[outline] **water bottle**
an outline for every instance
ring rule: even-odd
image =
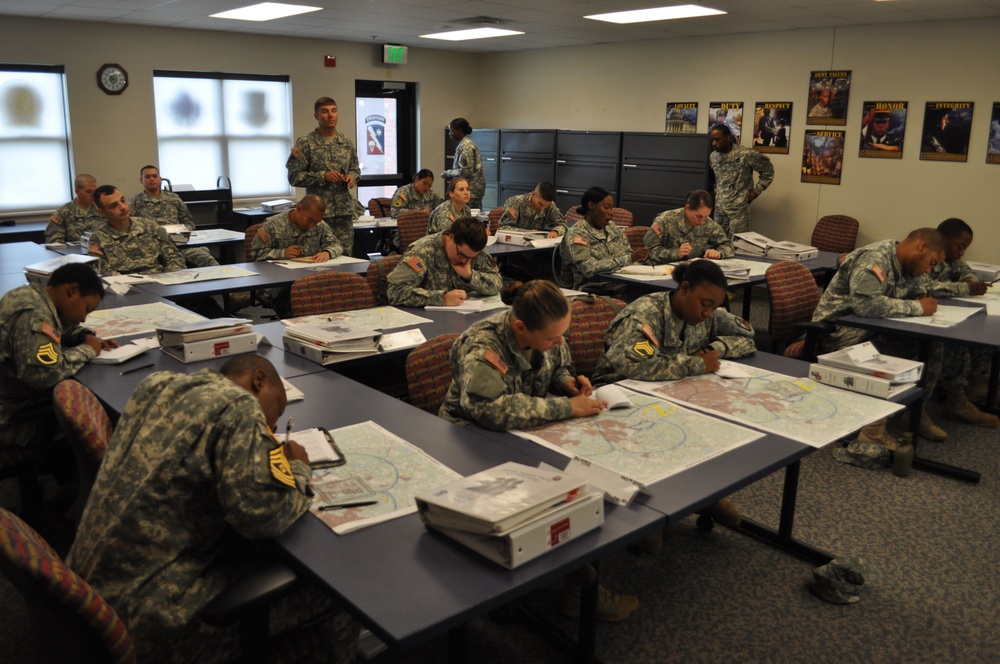
[[[894,453],[892,469],[893,474],[899,477],[907,477],[911,473],[914,456],[914,449],[912,443],[913,435],[911,432],[907,432],[902,435],[898,448]]]

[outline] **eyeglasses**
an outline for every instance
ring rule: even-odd
[[[462,252],[457,244],[455,244],[455,251],[458,257],[470,261],[474,260],[478,255],[478,251],[473,255],[469,256]]]

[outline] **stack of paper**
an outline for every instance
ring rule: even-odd
[[[162,351],[179,360],[186,363],[210,359],[220,356],[256,352],[258,341],[257,335],[252,329],[251,322],[244,319],[222,318],[166,327],[159,327],[156,331]]]
[[[756,256],[766,256],[767,248],[772,241],[759,233],[753,232],[735,233],[732,242],[735,251],[740,254]]]
[[[817,356],[818,364],[839,368],[888,380],[893,384],[912,383],[919,380],[924,366],[922,362],[880,354],[871,342],[863,343],[848,347],[826,354]]]
[[[64,265],[75,263],[95,263],[98,259],[96,256],[73,254],[66,255],[31,264],[24,267],[25,276],[29,283],[37,283],[44,286],[48,283],[48,279],[55,270]]]
[[[291,209],[295,207],[295,202],[288,199],[275,199],[277,200],[266,201],[261,203],[261,207],[264,211],[276,213]]]
[[[548,237],[548,232],[504,229],[496,231],[497,241],[501,243],[522,246],[534,246],[534,241],[545,241]]]
[[[169,224],[163,226],[169,237],[175,244],[187,244],[190,239],[191,231],[187,227],[182,224]]]
[[[997,281],[1000,277],[1000,265],[968,261],[967,264],[979,280],[990,283]]]
[[[313,324],[296,324],[287,326],[283,336],[283,343],[285,350],[299,355],[323,365],[375,354],[379,352],[379,343],[382,335],[376,331],[333,322]]]
[[[734,250],[740,254],[756,256],[766,256],[788,260],[798,261],[807,260],[818,256],[818,250],[814,247],[789,241],[775,241],[755,232],[734,233],[733,242]]]

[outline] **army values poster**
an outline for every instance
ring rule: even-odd
[[[906,121],[907,102],[864,101],[863,106],[859,153],[860,157],[891,159],[901,159],[902,155]]]
[[[926,102],[921,139],[920,160],[967,162],[974,102]]]
[[[808,100],[807,125],[833,125],[846,126],[846,120],[851,78],[851,71],[811,71]]]
[[[722,124],[728,127],[734,138],[736,144],[740,144],[743,114],[743,102],[710,102],[709,111],[709,132],[715,124]]]
[[[986,162],[992,164],[1000,164],[1000,102],[994,102],[993,105],[989,131]]]
[[[789,154],[789,139],[791,131],[792,102],[755,102],[753,144],[755,150],[764,153],[770,153]]]
[[[697,128],[698,102],[668,102],[666,105],[666,118],[665,133],[672,133],[691,134],[696,133]]]
[[[845,130],[806,130],[804,138],[801,182],[839,185],[841,180],[844,150]]]

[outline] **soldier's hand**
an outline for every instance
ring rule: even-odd
[[[607,402],[602,400],[594,399],[588,396],[579,395],[570,398],[572,406],[572,412],[571,417],[587,417],[595,415],[599,413],[607,407]]]
[[[591,396],[593,393],[593,388],[588,378],[582,375],[580,375],[575,378],[568,379],[563,383],[563,387],[566,394],[572,397],[579,396]]]
[[[84,339],[84,343],[94,349],[96,355],[100,355],[102,348],[102,341],[99,337],[93,336],[89,336]]]
[[[473,269],[472,268],[471,261],[465,261],[464,263],[457,265],[453,263],[451,265],[452,269],[466,282],[471,281]]]
[[[718,250],[712,249],[707,249],[704,253],[704,257],[710,259],[721,259],[722,255]]]
[[[719,370],[721,363],[720,365],[719,351],[714,349],[705,349],[698,352],[696,355],[704,361],[706,368],[706,373],[713,373]]]
[[[753,202],[759,195],[756,191],[751,191],[748,196],[748,203]]]
[[[324,250],[318,253],[311,257],[311,262],[317,263],[318,262],[324,262],[329,261],[331,257],[330,252]]]
[[[299,257],[301,254],[301,248],[297,245],[292,245],[285,249],[284,254],[285,257],[290,259]]]
[[[355,182],[353,178],[354,177],[347,176],[343,178],[349,189],[355,187]]]
[[[293,440],[290,440],[285,447],[285,451],[286,455],[289,460],[297,460],[302,461],[307,464],[309,464],[310,460],[307,452],[304,447]]]
[[[690,243],[684,242],[678,249],[678,258],[685,258],[689,254],[690,254],[693,248]]]
[[[343,174],[338,171],[331,170],[324,173],[324,179],[328,182],[334,183],[338,183],[342,181],[344,177]]]
[[[971,281],[966,283],[970,284],[969,285],[970,295],[975,296],[980,296],[985,294],[989,287],[988,283],[980,281]]]
[[[917,299],[923,310],[922,316],[930,316],[937,312],[937,300],[930,296],[924,296]]]
[[[464,290],[458,289],[447,291],[444,295],[444,306],[458,306],[467,299],[467,294]]]
[[[549,232],[548,237],[549,239],[553,239],[559,237],[559,235],[557,231],[553,230]]]

